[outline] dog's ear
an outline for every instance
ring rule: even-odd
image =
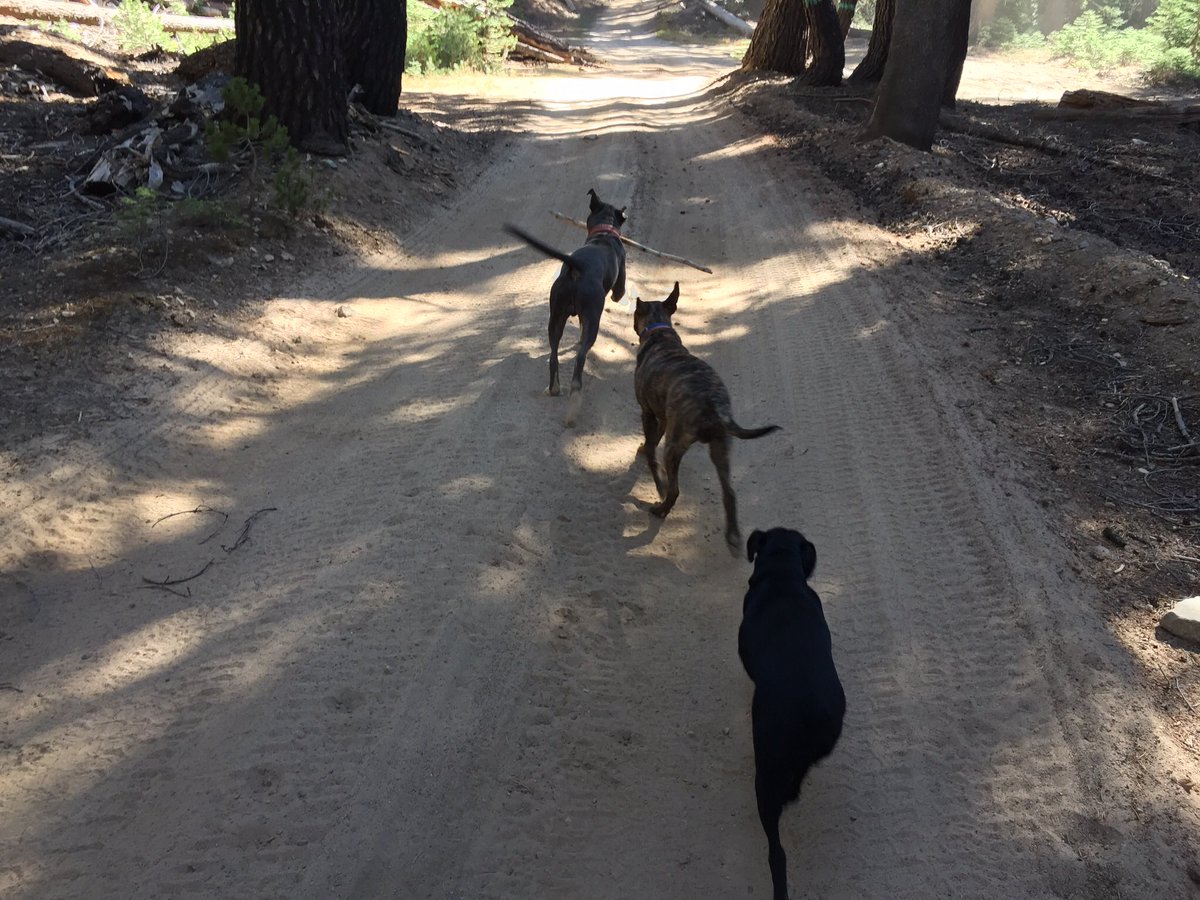
[[[801,545],[800,552],[802,565],[806,580],[809,576],[810,578],[815,568],[816,558],[816,553],[815,546],[805,538]]]
[[[673,315],[676,311],[679,294],[679,283],[675,282],[674,287],[671,293],[664,302],[663,306],[668,315]]]
[[[589,189],[588,193],[590,197],[590,211],[594,212],[598,210],[602,204],[602,202],[599,198],[594,189]]]
[[[753,562],[758,552],[760,539],[763,533],[755,528],[750,535],[747,541],[747,555],[748,561]]]

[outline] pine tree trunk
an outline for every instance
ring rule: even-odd
[[[266,99],[266,113],[275,115],[286,128],[295,147],[330,156],[346,152],[349,129],[337,0],[239,0],[235,8],[236,45],[235,72],[260,88]]]
[[[843,39],[848,35],[853,19],[857,3],[857,0],[838,0],[837,9],[837,14]]]
[[[878,0],[877,4],[867,53],[847,81],[853,84],[878,82],[882,76],[887,60],[892,37],[896,0]]]
[[[763,12],[742,62],[742,68],[749,70],[766,70],[795,75],[803,73],[805,69],[806,45],[806,23],[803,4],[803,0],[767,0]]]
[[[838,19],[831,0],[805,0],[804,11],[807,26],[808,42],[812,59],[803,79],[806,84],[822,87],[840,85],[845,61],[844,42]]]
[[[968,49],[970,25],[970,0],[964,2],[960,2],[952,12],[952,18],[948,25],[950,34],[946,67],[946,82],[943,90],[941,106],[954,110],[956,103],[956,97]]]
[[[339,0],[341,15],[343,57],[347,63],[347,84],[362,86],[361,100],[366,109],[378,115],[391,116],[397,112],[405,60],[407,29],[407,16],[405,0]]]
[[[961,19],[969,14],[969,0],[896,0],[895,30],[873,112],[863,136],[867,139],[885,136],[925,151],[930,149],[938,121],[952,61],[956,56],[959,30],[966,31]]]

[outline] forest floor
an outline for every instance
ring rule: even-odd
[[[514,220],[568,250],[581,236],[548,212],[582,215],[589,186],[629,209],[632,237],[712,266],[713,277],[631,253],[630,292],[652,299],[682,281],[680,330],[728,381],[743,425],[779,421],[785,433],[737,447],[734,472],[744,527],[798,525],[818,545],[818,578],[850,704],[845,736],[784,822],[795,892],[824,897],[1195,896],[1200,889],[1200,656],[1156,625],[1173,600],[1200,590],[1200,295],[1200,133],[1168,126],[1039,118],[1064,90],[1085,87],[1149,94],[1129,73],[1088,76],[1041,56],[969,58],[956,129],[941,132],[932,154],[856,139],[869,107],[855,91],[813,92],[786,78],[736,74],[737,42],[667,43],[655,38],[657,4],[621,0],[558,26],[607,61],[602,67],[410,78],[394,123],[357,113],[348,157],[305,161],[320,206],[291,217],[253,172],[220,170],[200,204],[130,204],[80,187],[113,140],[86,132],[89,105],[35,73],[0,70],[0,216],[30,225],[32,237],[0,241],[0,843],[0,896],[81,897],[232,895],[267,897],[763,896],[770,887],[751,789],[748,696],[734,640],[747,570],[723,553],[713,471],[698,448],[685,460],[681,503],[661,526],[644,512],[653,491],[640,464],[628,305],[610,305],[589,365],[580,427],[565,431],[560,400],[545,397],[545,293],[557,267],[504,237],[498,225]],[[168,58],[119,61],[152,100],[166,103],[183,88]]]

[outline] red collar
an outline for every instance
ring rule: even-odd
[[[618,239],[622,238],[620,232],[614,225],[602,224],[588,228],[587,237],[590,238],[599,235],[609,235]]]

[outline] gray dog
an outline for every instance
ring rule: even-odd
[[[597,337],[606,294],[611,290],[611,299],[618,302],[625,294],[625,253],[619,230],[626,220],[625,211],[602,201],[592,188],[590,194],[590,211],[587,221],[588,230],[585,244],[569,255],[553,248],[511,224],[504,225],[504,229],[543,253],[562,262],[564,266],[550,290],[550,315],[548,329],[550,352],[549,362],[550,380],[547,393],[556,397],[560,392],[558,373],[558,349],[567,319],[571,316],[579,316],[581,334],[571,386],[566,426],[573,426],[579,409],[583,370],[587,355]]]
[[[678,498],[678,469],[684,453],[695,441],[706,443],[720,480],[726,519],[726,542],[735,557],[740,555],[741,539],[737,521],[736,498],[730,482],[729,468],[730,436],[751,440],[780,429],[776,424],[747,430],[733,420],[729,393],[717,373],[706,363],[687,351],[670,321],[677,308],[679,282],[664,302],[637,300],[633,323],[640,340],[635,371],[635,393],[641,409],[644,434],[643,451],[662,501],[649,509],[652,514],[665,518]],[[666,440],[664,458],[665,486],[657,468],[656,448],[665,435]]]

